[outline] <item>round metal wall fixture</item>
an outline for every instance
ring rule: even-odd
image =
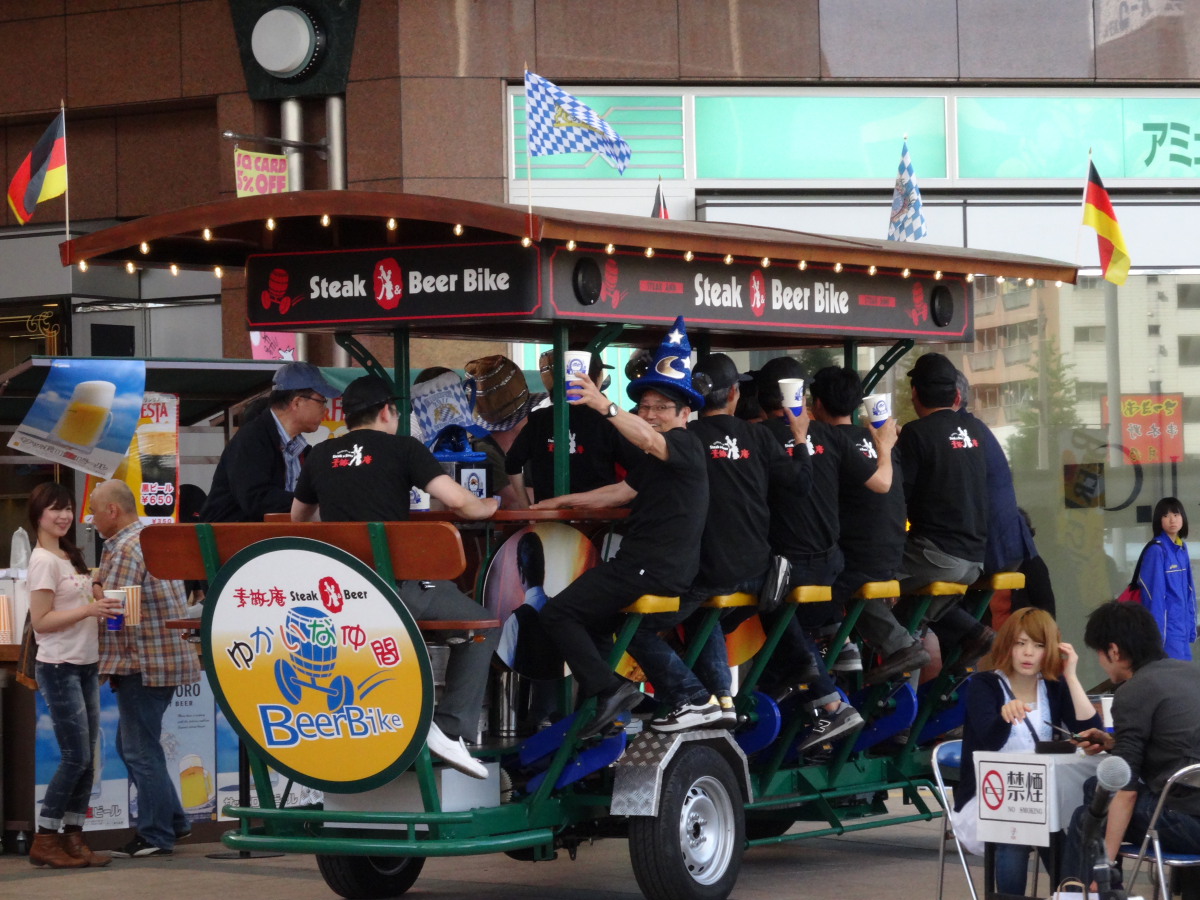
[[[255,23],[251,37],[251,48],[255,61],[270,74],[280,79],[289,81],[302,79],[319,64],[324,55],[327,42],[325,31],[320,22],[309,10],[301,6],[281,5],[264,13]]]
[[[939,327],[947,327],[953,320],[955,307],[954,298],[950,289],[945,285],[938,285],[931,292],[929,303],[931,320]]]
[[[589,257],[581,257],[575,264],[572,275],[572,285],[575,296],[582,305],[589,306],[595,304],[600,297],[603,285],[603,280],[600,268],[596,261]]]

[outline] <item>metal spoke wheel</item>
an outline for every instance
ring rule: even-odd
[[[630,821],[629,843],[632,866],[639,885],[647,900],[725,900],[737,879],[745,843],[744,805],[739,784],[727,761],[714,749],[698,744],[683,746],[665,770],[657,817],[633,817]]]
[[[317,855],[317,862],[322,876],[330,889],[348,900],[381,900],[403,894],[416,882],[425,862],[425,857],[382,857]]]

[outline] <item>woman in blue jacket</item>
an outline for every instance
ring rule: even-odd
[[[1158,501],[1151,520],[1154,536],[1142,551],[1136,580],[1142,603],[1153,615],[1163,636],[1164,650],[1170,657],[1182,660],[1192,660],[1191,644],[1196,640],[1196,594],[1189,556],[1184,540],[1188,534],[1188,523],[1183,504],[1176,498],[1168,497]]]

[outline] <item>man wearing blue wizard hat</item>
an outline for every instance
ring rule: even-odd
[[[621,715],[638,704],[642,697],[638,685],[615,674],[606,658],[622,609],[644,595],[678,596],[684,593],[696,576],[700,559],[700,542],[708,509],[708,480],[703,444],[685,427],[690,414],[704,405],[692,382],[691,351],[683,318],[679,317],[654,354],[641,357],[627,393],[638,404],[634,415],[610,401],[590,378],[582,374],[568,389],[569,402],[599,411],[644,455],[632,461],[625,481],[581,494],[569,494],[534,504],[534,508],[610,508],[632,503],[626,534],[615,557],[587,571],[549,601],[542,611],[542,621],[578,681],[581,698],[597,697],[596,712],[580,731],[581,738],[606,732]],[[674,731],[703,726],[721,719],[721,707],[686,666],[674,665],[674,651],[655,634],[640,635],[635,657],[654,683],[659,699],[668,702],[675,710],[651,724],[657,730]]]

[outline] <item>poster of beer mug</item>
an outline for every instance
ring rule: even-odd
[[[67,465],[100,478],[110,477],[120,465],[142,412],[146,364],[140,360],[55,359],[35,400],[8,443],[9,447],[53,462]]]
[[[196,754],[185,754],[179,762],[179,783],[181,804],[188,813],[212,808],[215,804],[215,787],[212,774],[204,767],[202,758]]]

